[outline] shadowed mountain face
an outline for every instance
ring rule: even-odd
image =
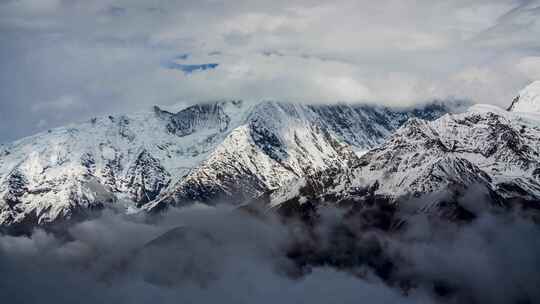
[[[88,210],[93,210],[109,206],[130,212],[142,210],[156,210],[171,205],[184,205],[197,201],[213,203],[225,200],[236,204],[254,199],[269,191],[274,191],[304,177],[317,176],[323,181],[357,166],[359,154],[380,144],[402,124],[410,118],[435,119],[452,110],[456,106],[436,103],[412,109],[399,109],[362,105],[307,105],[272,102],[249,104],[237,100],[190,106],[174,114],[156,107],[150,112],[137,114],[94,118],[84,123],[56,129],[0,146],[0,223],[4,228],[20,224],[47,225],[61,219],[69,219]]]

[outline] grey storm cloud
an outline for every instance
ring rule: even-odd
[[[460,1],[351,1],[156,1],[2,0],[0,7],[0,143],[49,128],[103,114],[133,112],[155,104],[163,105],[226,98],[242,98],[248,100],[275,99],[299,102],[372,102],[393,105],[408,105],[436,98],[456,97],[469,98],[477,102],[507,105],[518,90],[531,81],[540,78],[540,1]],[[195,70],[189,73],[167,67],[175,64],[191,67],[219,64],[215,68]]]

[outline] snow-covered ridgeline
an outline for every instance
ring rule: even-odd
[[[306,174],[316,174],[318,170],[342,169],[355,159],[352,150],[361,151],[374,147],[410,117],[436,118],[449,110],[446,106],[435,104],[415,109],[395,109],[373,106],[329,105],[299,105],[274,102],[245,103],[237,100],[190,106],[176,113],[169,112],[156,107],[146,113],[95,118],[85,123],[56,129],[0,146],[0,224],[7,225],[22,223],[47,223],[111,203],[134,211],[144,204],[167,203],[178,203],[195,199],[209,200],[221,195],[232,197],[242,187],[241,197],[252,197],[270,189],[279,188],[290,180]]]
[[[276,201],[284,203],[294,202],[335,203],[356,201],[362,202],[375,196],[384,201],[404,202],[418,204],[411,208],[430,212],[437,210],[451,217],[470,216],[476,208],[482,208],[486,206],[461,206],[462,202],[489,202],[500,205],[523,204],[528,207],[540,208],[540,113],[509,112],[492,105],[475,105],[465,113],[445,115],[433,121],[412,118],[385,141],[382,145],[371,150],[360,157],[357,167],[333,178],[333,182],[321,190],[313,188],[313,184],[299,178],[300,185],[292,183],[289,191],[282,189],[275,193],[303,193],[294,198],[286,195],[279,197],[271,197],[270,203],[275,207],[280,207]],[[426,195],[430,197],[416,200],[415,198]],[[460,199],[466,195],[469,199]]]

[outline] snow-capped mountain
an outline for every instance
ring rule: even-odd
[[[50,223],[60,219],[68,219],[106,205],[117,206],[131,212],[141,209],[150,210],[172,204],[182,204],[194,201],[210,202],[222,198],[239,202],[282,187],[305,176],[316,176],[323,172],[342,172],[356,166],[359,154],[382,143],[386,137],[411,117],[434,119],[449,111],[450,107],[436,103],[413,109],[392,109],[378,106],[328,105],[303,105],[274,102],[248,103],[237,101],[228,101],[189,106],[176,113],[169,112],[156,107],[145,113],[95,118],[81,124],[56,129],[0,146],[0,226]]]
[[[540,81],[535,81],[526,87],[521,91],[519,93],[513,101],[511,105],[507,110],[514,112],[523,112],[527,113],[534,112],[540,112]]]
[[[227,136],[226,129],[214,107],[219,107],[220,111],[228,111],[227,122],[239,124],[244,118],[237,111],[242,105],[232,102],[213,105],[194,106],[174,114],[156,108],[146,113],[96,118],[82,124],[56,129],[11,143],[0,147],[0,223],[4,224],[29,222],[47,223],[59,218],[68,218],[89,208],[100,208],[106,203],[117,203],[132,208],[152,200],[173,180],[179,178],[195,165],[201,162]],[[183,118],[192,113],[191,120]],[[195,135],[190,129],[196,129]]]
[[[269,203],[274,207],[288,206],[292,203],[312,202],[316,204],[326,203],[359,202],[374,198],[388,202],[406,202],[418,210],[442,212],[451,217],[473,214],[475,209],[483,206],[460,206],[461,202],[485,202],[502,206],[508,206],[519,203],[527,207],[540,208],[540,112],[534,110],[536,99],[528,98],[514,102],[511,113],[491,105],[474,105],[464,113],[445,115],[433,121],[412,118],[387,139],[384,144],[369,151],[360,158],[357,166],[346,172],[333,177],[331,184],[322,184],[312,180],[300,179],[286,188],[269,195]],[[539,96],[530,85],[519,96]]]
[[[384,145],[367,153],[363,160],[365,172],[370,171],[369,178],[382,179],[382,175],[395,172],[391,178],[381,185],[380,191],[402,193],[406,190],[421,193],[430,192],[441,186],[439,180],[449,183],[454,179],[466,179],[466,175],[458,174],[462,168],[478,177],[477,181],[490,180],[483,173],[491,176],[496,184],[511,181],[516,177],[523,178],[534,178],[540,167],[539,160],[540,120],[526,118],[522,116],[506,112],[495,107],[478,105],[471,108],[466,114],[446,115],[432,122],[412,119],[392,136]],[[455,180],[465,184],[473,180]],[[406,177],[399,173],[408,173]]]
[[[358,161],[358,154],[381,143],[388,135],[411,117],[436,118],[449,110],[441,105],[434,104],[421,109],[416,109],[409,111],[398,111],[380,107],[364,106],[320,106],[267,102],[259,105],[252,111],[245,124],[232,131],[223,142],[200,166],[192,171],[171,188],[170,192],[146,208],[153,208],[165,205],[188,203],[195,201],[212,202],[221,199],[231,200],[239,203],[259,196],[264,193],[281,188],[302,177],[314,176],[322,172],[344,172]],[[330,178],[330,174],[324,174],[319,179]]]

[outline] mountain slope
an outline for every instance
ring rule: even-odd
[[[373,148],[410,117],[436,118],[450,110],[446,105],[434,104],[416,109],[392,109],[375,106],[332,105],[328,106],[287,104],[274,102],[252,103],[231,101],[194,105],[173,114],[156,107],[150,112],[133,115],[112,116],[92,119],[86,123],[52,130],[5,145],[0,146],[0,226],[10,226],[21,224],[45,224],[68,218],[108,204],[134,212],[144,205],[146,210],[162,205],[187,203],[197,200],[209,202],[215,199],[252,198],[266,191],[281,187],[294,179],[326,170],[342,171],[357,159],[354,153]]]
[[[301,180],[296,184],[270,195],[270,205],[280,209],[280,203],[286,203],[289,209],[291,203],[311,202],[315,204],[326,203],[360,202],[376,198],[380,201],[413,204],[407,207],[427,211],[442,212],[451,217],[462,216],[465,212],[470,216],[475,208],[480,208],[484,206],[460,206],[461,202],[466,201],[486,202],[502,206],[507,206],[513,203],[521,203],[528,207],[540,209],[540,114],[508,112],[493,106],[483,105],[475,105],[466,112],[459,114],[447,114],[433,121],[412,118],[398,130],[382,145],[369,151],[358,160],[359,165],[348,172],[333,179],[332,183],[323,187],[314,187],[312,182]],[[283,193],[296,193],[296,196],[280,198]],[[475,200],[462,200],[466,196],[474,196]]]
[[[395,172],[394,178],[385,183],[381,191],[395,192],[393,191],[427,192],[426,184],[415,182],[416,179],[426,180],[431,177],[429,173],[423,177],[420,170],[425,170],[431,163],[452,157],[468,161],[493,178],[495,184],[517,176],[533,178],[533,173],[539,166],[539,147],[537,143],[540,138],[540,131],[538,121],[525,119],[518,115],[507,113],[494,107],[475,106],[466,113],[454,115],[446,115],[432,122],[414,120],[410,121],[386,142],[383,146],[368,153],[365,157],[365,162],[369,163],[362,172],[371,171],[370,177],[380,178],[386,173]],[[411,176],[411,170],[417,172],[414,180],[398,174],[404,172]],[[379,173],[381,177],[376,177]]]
[[[527,113],[536,112],[540,112],[540,81],[535,81],[529,85],[519,92],[518,96],[514,99],[511,105],[507,110],[514,112],[523,112]]]
[[[210,107],[199,107],[196,114],[192,114],[194,106],[173,114],[156,107],[150,112],[133,115],[111,116],[93,119],[83,124],[56,129],[11,143],[0,147],[0,223],[7,225],[31,220],[40,223],[52,222],[58,218],[69,218],[74,211],[101,207],[106,203],[118,203],[130,209],[152,200],[173,180],[180,178],[190,169],[202,161],[225,137],[230,128],[224,125]],[[235,113],[242,105],[231,103],[219,103],[220,110],[233,113],[227,116],[228,122],[237,124],[245,118]],[[189,128],[196,128],[196,132],[189,132]],[[185,116],[191,117],[194,121],[189,121]],[[178,124],[179,119],[186,124]],[[201,122],[195,121],[202,116]]]
[[[323,181],[354,166],[358,159],[356,152],[360,153],[382,142],[384,138],[409,118],[419,116],[429,119],[438,117],[450,109],[442,104],[431,104],[419,109],[405,110],[394,110],[382,107],[341,105],[333,106],[292,104],[273,102],[261,103],[251,112],[245,124],[234,130],[200,167],[191,172],[153,204],[145,206],[149,209],[160,208],[171,204],[178,205],[200,201],[211,203],[222,200],[238,204],[283,187],[300,178],[307,177],[315,177]]]

